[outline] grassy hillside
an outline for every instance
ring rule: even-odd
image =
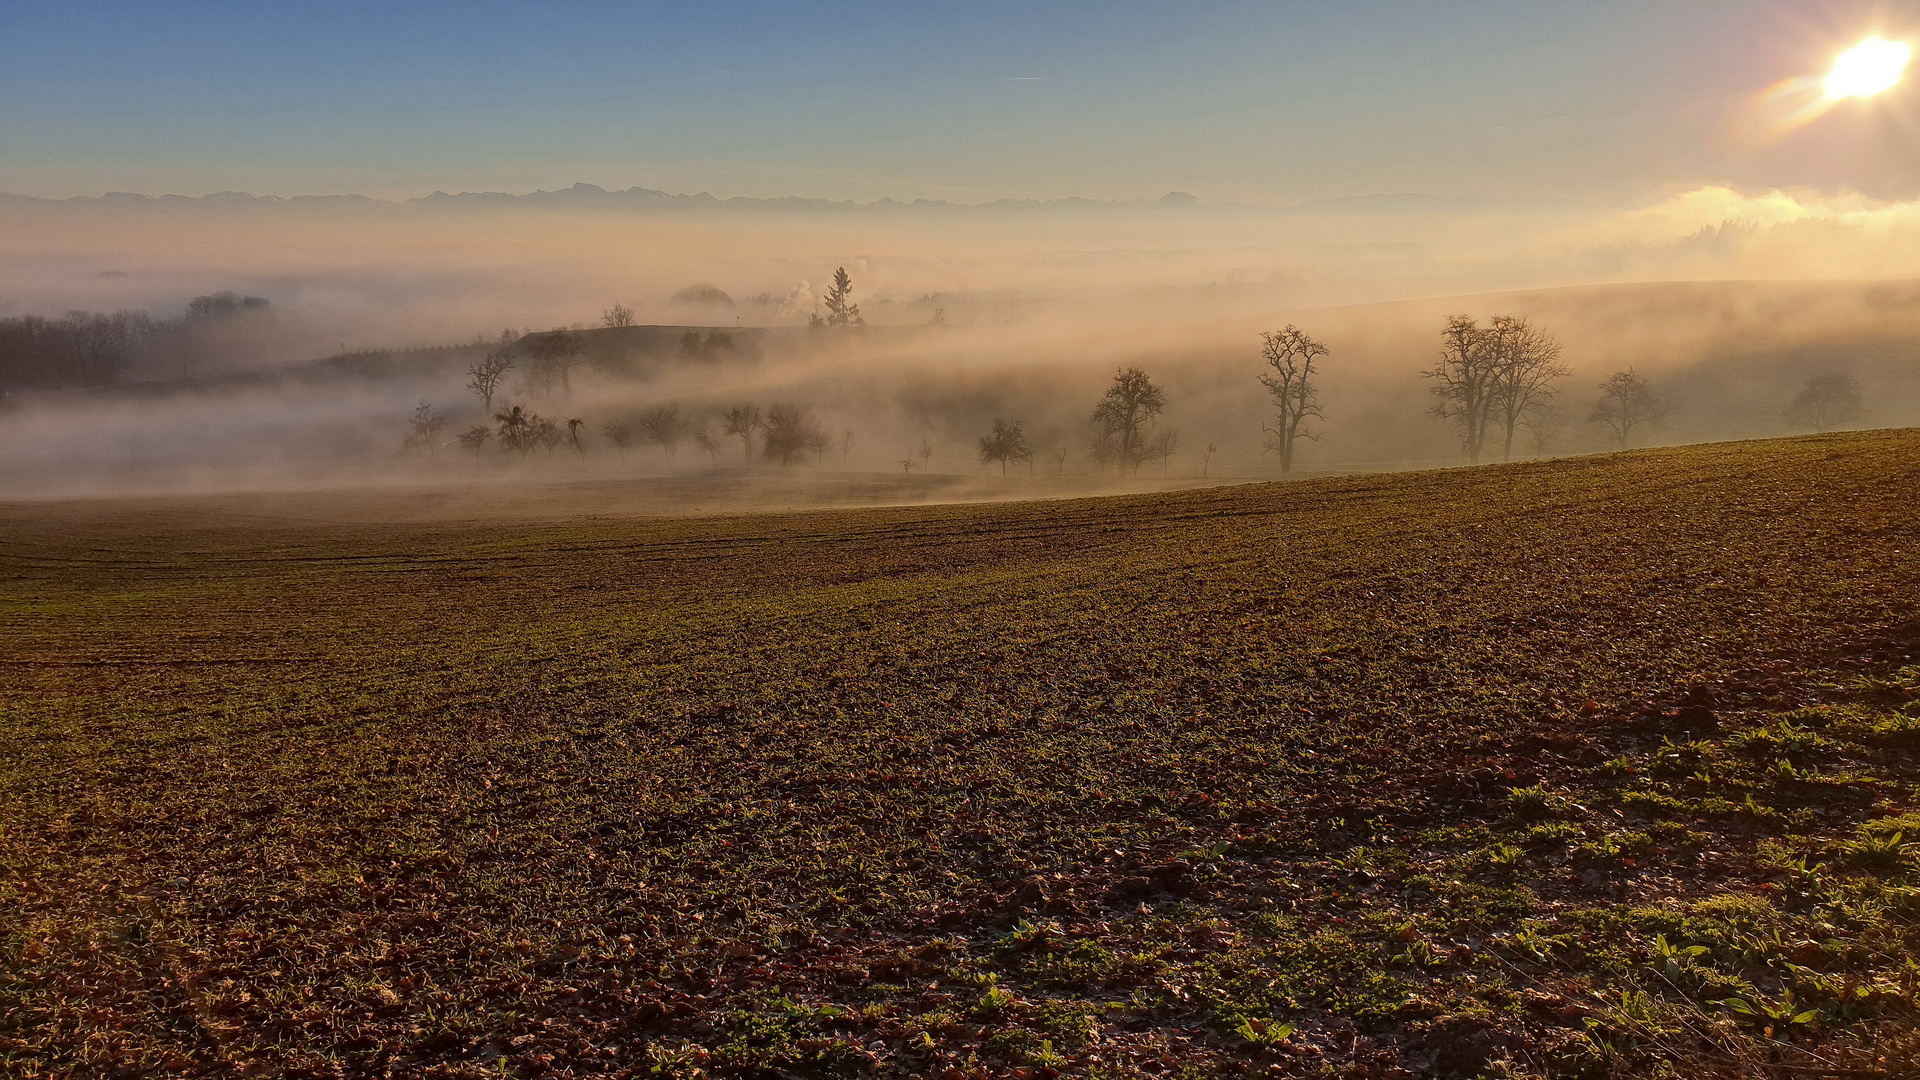
[[[1086,500],[677,520],[333,524],[324,500],[269,513],[238,499],[0,505],[0,1069],[23,1075],[1564,1075],[1807,1075],[1912,1075],[1920,899],[1908,838],[1920,840],[1920,432],[1899,431],[1687,448],[1534,464]]]

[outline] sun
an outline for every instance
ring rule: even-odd
[[[1912,48],[1907,44],[1873,35],[1839,55],[1824,82],[1825,96],[1832,100],[1847,98],[1868,98],[1889,89],[1899,81],[1912,54]]]

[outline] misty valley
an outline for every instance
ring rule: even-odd
[[[13,3],[0,10],[0,1038],[2,1080],[1920,1080],[1920,94],[1916,4],[1469,0],[906,4],[343,3],[323,5]]]
[[[713,478],[723,488],[744,471],[811,504],[827,474],[860,479],[844,493],[859,502],[1105,490],[1222,480],[1540,458],[1604,449],[1910,422],[1920,413],[1915,296],[1898,286],[1618,286],[1290,312],[1232,341],[1207,328],[1179,345],[1063,349],[1057,338],[1088,316],[1068,303],[1029,305],[1015,321],[989,321],[966,296],[932,295],[925,322],[868,324],[845,268],[808,325],[648,325],[617,303],[591,325],[474,334],[465,343],[364,349],[280,362],[313,331],[263,297],[225,292],[198,297],[172,320],[133,310],[0,319],[8,489],[14,493],[185,491],[213,483],[262,487]],[[705,282],[675,296],[726,311],[733,298]]]

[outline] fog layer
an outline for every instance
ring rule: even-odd
[[[1328,347],[1316,382],[1325,415],[1298,449],[1299,471],[1451,464],[1460,458],[1455,430],[1428,414],[1441,329],[1450,314],[1523,316],[1557,340],[1567,373],[1519,451],[1526,455],[1583,452],[1608,445],[1589,417],[1602,379],[1628,368],[1645,378],[1666,409],[1632,444],[1775,435],[1809,427],[1791,406],[1814,378],[1845,379],[1863,403],[1834,422],[1847,426],[1920,424],[1920,287],[1920,206],[1702,188],[1626,212],[1570,203],[1380,197],[1272,211],[1168,201],[1140,205],[646,210],[570,203],[8,203],[0,206],[0,319],[61,318],[67,311],[144,311],[155,325],[192,328],[136,352],[112,380],[28,374],[19,358],[0,355],[0,495],[300,484],[437,483],[715,472],[926,472],[981,475],[980,442],[998,420],[1019,420],[1033,450],[1006,477],[1124,479],[1088,448],[1088,418],[1117,370],[1138,366],[1165,390],[1170,452],[1140,467],[1138,480],[1271,475],[1259,333],[1294,323]],[[724,437],[724,412],[746,405],[797,409],[816,438],[806,453],[771,461],[765,443]],[[566,441],[525,452],[456,440],[511,405],[558,423],[577,419]],[[540,330],[580,326],[579,361],[563,384],[530,379]],[[616,445],[613,431],[669,406],[685,427],[677,441]],[[809,329],[843,266],[865,325]],[[192,323],[185,302],[227,290],[269,302],[227,321]],[[471,365],[491,354],[514,363],[489,411],[467,387]],[[440,425],[404,445],[422,401]],[[640,328],[603,329],[616,305]],[[699,450],[696,429],[726,448]]]

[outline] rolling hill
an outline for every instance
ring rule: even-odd
[[[1078,500],[655,520],[619,516],[355,521],[321,495],[0,503],[0,1061],[19,1075],[789,1076],[1636,1075],[1913,1075],[1920,881],[1906,837],[1919,838],[1920,432],[1899,430],[1691,447],[1513,465]]]

